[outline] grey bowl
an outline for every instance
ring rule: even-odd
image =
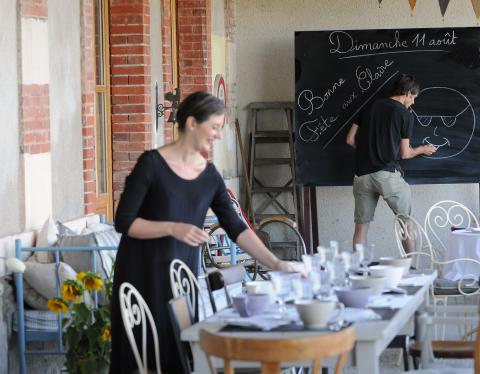
[[[339,288],[335,290],[337,297],[341,303],[343,303],[346,307],[365,308],[368,303],[369,298],[372,294],[372,288],[368,287],[355,288],[346,287],[342,288]]]

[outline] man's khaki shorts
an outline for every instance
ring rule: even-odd
[[[359,224],[372,222],[379,196],[382,196],[385,201],[395,214],[401,213],[411,215],[411,191],[410,187],[404,180],[399,171],[392,172],[386,171],[379,171],[374,173],[354,177],[353,190],[355,201],[354,221]]]

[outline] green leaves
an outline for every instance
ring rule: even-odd
[[[69,310],[63,321],[64,332],[63,337],[63,342],[67,349],[66,360],[66,365],[70,373],[78,374],[89,373],[97,373],[101,371],[99,367],[108,368],[111,348],[110,333],[110,297],[112,286],[112,279],[108,278],[103,281],[102,291],[104,296],[104,304],[96,308],[92,305],[87,304],[83,298],[77,298],[83,294],[83,285],[77,281],[71,280],[64,282],[63,287],[64,298],[67,294],[72,302],[68,302]]]

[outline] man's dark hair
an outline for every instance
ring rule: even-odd
[[[394,82],[391,93],[391,96],[399,96],[407,94],[410,91],[414,95],[418,95],[420,91],[420,87],[419,83],[413,75],[407,74],[403,74]]]

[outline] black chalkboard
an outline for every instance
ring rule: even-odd
[[[480,126],[477,122],[480,104],[480,28],[442,28],[438,29],[414,29],[311,31],[295,32],[295,147],[297,184],[308,186],[351,185],[353,180],[354,152],[345,142],[346,135],[354,117],[377,98],[389,96],[392,82],[402,73],[414,74],[420,82],[422,90],[413,107],[415,120],[411,144],[416,147],[426,141],[441,146],[432,157],[423,156],[400,162],[409,183],[463,183],[480,181]]]

